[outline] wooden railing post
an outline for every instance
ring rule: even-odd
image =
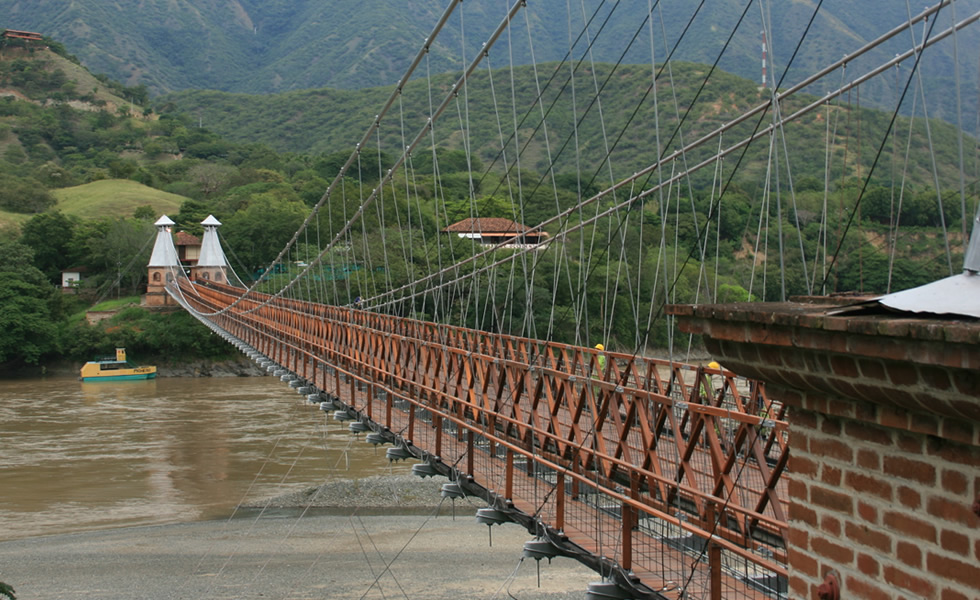
[[[564,530],[565,512],[565,478],[564,473],[560,472],[557,474],[556,489],[556,522],[555,527],[559,530]]]
[[[514,473],[514,452],[509,447],[506,451],[505,484],[505,497],[510,500],[514,497],[513,493]]]
[[[714,500],[708,500],[706,504],[706,510],[708,530],[711,535],[707,541],[707,554],[709,574],[709,597],[713,600],[721,600],[721,580],[722,550],[721,546],[714,542],[714,535],[716,516],[716,508]]]
[[[627,570],[632,570],[632,559],[633,555],[632,548],[632,533],[634,525],[634,519],[635,509],[627,502],[621,503],[621,531],[622,547],[621,566]]]
[[[436,456],[442,456],[443,430],[443,418],[438,415],[433,415],[433,425],[435,429],[435,452]]]
[[[392,426],[392,413],[394,408],[393,404],[394,396],[391,392],[386,395],[386,405],[385,422],[385,426],[389,431]]]

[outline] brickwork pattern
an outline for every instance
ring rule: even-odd
[[[972,503],[980,492],[980,447],[876,423],[827,415],[800,407],[793,410],[791,419],[790,542],[789,562],[791,595],[797,598],[816,598],[816,589],[831,568],[839,571],[847,598],[887,599],[908,598],[974,599],[980,597],[980,519],[972,512]],[[825,403],[821,398],[803,405]]]
[[[790,406],[789,521],[788,549],[791,599],[814,599],[826,573],[834,568],[841,577],[841,598],[980,600],[980,518],[972,508],[980,496],[980,323],[898,318],[884,316],[834,317],[811,304],[759,305],[672,306],[670,312],[680,317],[682,330],[703,334],[706,346],[728,369],[766,381],[770,395]]]
[[[953,418],[956,422],[980,422],[980,323],[873,317],[837,317],[811,313],[814,309],[778,311],[783,305],[736,305],[732,307],[713,305],[672,307],[671,312],[683,317],[682,328],[705,335],[705,344],[712,354],[725,359],[724,365],[741,375],[794,389],[819,391],[845,399],[862,400],[909,411]]]

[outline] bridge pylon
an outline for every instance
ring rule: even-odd
[[[228,283],[228,264],[217,235],[217,228],[222,224],[213,215],[209,215],[201,224],[204,228],[204,234],[199,259],[191,271],[191,281],[199,280],[212,281],[219,283]]]
[[[171,229],[175,224],[167,215],[162,215],[154,224],[157,229],[157,235],[148,265],[148,279],[147,292],[142,303],[148,306],[176,306],[176,302],[166,291],[166,285],[174,280],[180,266],[177,252],[173,240]]]

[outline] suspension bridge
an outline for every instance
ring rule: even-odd
[[[486,525],[516,521],[536,537],[523,550],[531,558],[571,556],[604,577],[588,591],[591,598],[782,598],[791,594],[788,471],[791,415],[765,385],[718,366],[684,362],[692,346],[665,313],[667,304],[717,302],[725,286],[743,291],[745,300],[825,293],[844,286],[843,262],[864,267],[848,255],[847,240],[861,237],[860,205],[871,182],[884,180],[882,164],[890,160],[894,216],[885,235],[889,289],[897,250],[905,179],[894,175],[934,148],[921,63],[934,46],[958,48],[958,38],[974,34],[980,14],[971,3],[942,1],[903,18],[812,74],[786,79],[814,23],[826,16],[820,1],[803,17],[796,48],[765,48],[770,88],[732,88],[718,68],[734,46],[749,38],[774,40],[769,2],[742,2],[717,41],[716,61],[694,67],[677,62],[674,53],[703,25],[717,31],[704,2],[689,7],[683,28],[667,31],[660,1],[640,6],[629,30],[608,28],[621,3],[585,2],[562,17],[569,52],[555,64],[534,64],[530,22],[548,18],[523,0],[501,7],[500,23],[485,40],[459,48],[460,76],[453,82],[430,74],[428,56],[447,27],[464,40],[468,22],[461,2],[452,1],[316,206],[259,279],[242,282],[219,244],[217,218],[206,219],[201,257],[188,274],[176,258],[167,218],[162,218],[150,265],[149,297],[159,304],[177,303],[328,412],[388,448],[390,459],[418,458],[418,473],[447,475],[444,497],[477,496],[488,503],[476,516]],[[937,262],[952,276],[976,208],[967,203],[965,135],[959,123],[959,164],[930,163],[944,240]],[[895,77],[892,104],[873,118],[849,100],[862,86]],[[946,226],[951,199],[938,183],[957,173],[960,232]],[[793,177],[822,170],[821,191],[802,198]],[[831,180],[853,181],[854,194],[834,212]],[[619,63],[598,63],[592,52],[618,43]],[[733,199],[752,196],[731,244],[729,218],[744,207]],[[446,150],[453,147],[466,168],[450,170]],[[492,117],[476,126],[476,110],[489,111]],[[526,64],[514,58],[516,52],[532,53]],[[751,180],[757,193],[739,191]],[[527,79],[514,78],[522,63]]]

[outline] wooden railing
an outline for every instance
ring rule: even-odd
[[[361,417],[392,433],[430,459],[450,466],[451,476],[471,479],[548,531],[561,534],[603,568],[601,557],[613,557],[623,579],[664,598],[679,591],[705,590],[709,597],[745,597],[779,597],[785,589],[785,517],[780,479],[789,458],[784,406],[767,398],[763,384],[742,379],[727,371],[402,318],[296,300],[250,295],[229,309],[241,290],[212,283],[204,285],[181,282],[179,294],[191,309]]]

